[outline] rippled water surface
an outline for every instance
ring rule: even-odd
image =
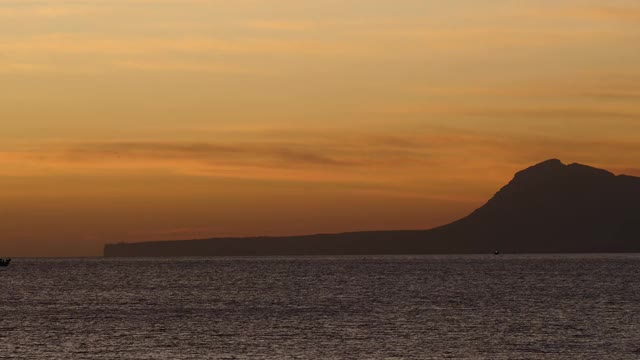
[[[640,359],[640,255],[548,255],[544,256],[456,256],[328,258],[150,259],[16,259],[10,268],[0,270],[0,356],[7,359],[453,359]]]

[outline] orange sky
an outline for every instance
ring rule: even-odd
[[[99,256],[105,242],[269,234],[295,234],[375,229],[428,228],[459,218],[481,205],[520,169],[548,158],[591,164],[620,173],[640,175],[640,50],[640,10],[637,0],[441,1],[419,0],[237,0],[92,0],[22,1],[0,0],[0,256]]]

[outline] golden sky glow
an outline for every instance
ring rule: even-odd
[[[637,0],[544,0],[533,1],[471,0],[240,0],[236,1],[200,0],[0,0],[0,256],[56,256],[99,255],[105,242],[265,234],[293,234],[374,229],[427,228],[459,218],[479,206],[522,168],[551,157],[603,167],[618,173],[640,175],[640,9]]]

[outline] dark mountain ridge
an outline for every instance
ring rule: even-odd
[[[104,245],[104,255],[109,257],[148,256],[264,256],[287,255],[341,255],[487,253],[497,250],[510,253],[539,253],[640,252],[640,178],[623,175],[617,176],[607,171],[579,164],[566,165],[554,158],[517,173],[514,178],[483,206],[464,218],[447,225],[429,230],[401,231],[376,231],[279,237],[225,238]]]

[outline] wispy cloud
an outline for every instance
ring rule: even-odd
[[[590,20],[609,21],[640,22],[640,6],[634,6],[618,7],[614,6],[604,6],[600,7],[584,7],[569,9],[559,13]]]
[[[141,142],[102,142],[53,145],[45,148],[1,154],[0,159],[19,161],[27,161],[32,167],[53,168],[63,172],[82,173],[91,173],[97,171],[110,171],[119,174],[140,171],[165,170],[171,173],[188,174],[201,176],[276,177],[289,177],[291,171],[298,172],[359,166],[359,164],[347,157],[339,157],[335,151],[293,144],[247,143],[223,143],[139,141]]]
[[[49,72],[55,70],[50,65],[24,62],[6,62],[0,61],[0,74],[15,74],[32,73],[36,73]]]
[[[640,91],[608,91],[586,91],[581,94],[585,96],[599,99],[612,100],[631,100],[635,101],[640,100]]]
[[[54,6],[50,6],[38,4],[34,4],[30,6],[27,4],[21,4],[21,6],[3,6],[0,2],[0,18],[56,18],[94,15],[100,12],[100,8],[96,6],[80,5],[76,4],[70,5]]]
[[[284,31],[303,31],[317,28],[321,25],[317,22],[313,21],[308,21],[299,20],[301,21],[283,20],[278,21],[258,20],[254,20],[243,23],[244,26],[251,29],[263,30]]]
[[[232,40],[222,38],[189,36],[177,38],[173,37],[103,37],[61,33],[41,35],[22,38],[0,38],[0,46],[3,50],[29,53],[36,52],[43,52],[63,54],[110,54],[114,55],[133,54],[176,53],[218,53],[241,54],[296,54],[317,55],[341,53],[346,53],[366,49],[361,45],[352,48],[346,43],[337,43],[332,41],[283,39],[263,39],[248,37]]]
[[[516,168],[553,157],[568,157],[567,161],[582,161],[613,168],[632,168],[634,159],[640,157],[640,150],[635,142],[628,140],[568,140],[551,137],[495,134],[453,130],[434,131],[401,135],[316,133],[312,136],[302,133],[297,137],[290,137],[286,140],[235,140],[202,142],[182,141],[150,141],[61,143],[26,147],[19,151],[0,153],[0,163],[4,164],[2,173],[32,171],[29,175],[37,174],[109,172],[120,175],[131,173],[163,171],[169,173],[197,176],[326,181],[331,179],[366,183],[371,182],[412,182],[418,179],[472,181],[481,181],[482,177],[502,179]],[[486,166],[501,168],[495,175],[473,173]],[[468,159],[468,154],[475,154],[473,159]],[[618,154],[614,160],[610,154]]]
[[[140,61],[130,60],[132,61],[117,61],[113,64],[119,68],[148,72],[179,72],[200,73],[204,74],[211,73],[234,74],[258,74],[258,70],[243,66],[226,63],[216,64],[203,61],[199,62],[171,61],[150,61],[146,60]]]
[[[418,114],[459,117],[461,116],[477,118],[511,119],[511,120],[528,119],[547,120],[551,119],[564,120],[615,120],[636,121],[640,120],[640,112],[636,109],[616,109],[591,106],[548,106],[542,107],[497,105],[493,104],[488,106],[476,105],[452,104],[423,105],[414,103],[385,104],[383,107],[370,107],[364,112],[383,114]]]

